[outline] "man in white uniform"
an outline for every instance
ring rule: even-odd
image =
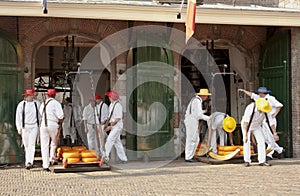
[[[120,98],[117,92],[113,91],[111,91],[106,93],[106,94],[109,98],[110,102],[111,102],[109,106],[109,113],[107,121],[109,122],[105,125],[107,125],[104,130],[106,133],[110,132],[107,138],[107,140],[105,144],[105,148],[106,152],[105,159],[107,162],[109,159],[109,157],[112,147],[115,146],[117,155],[121,161],[121,163],[127,163],[128,160],[123,147],[120,137],[123,127],[123,111],[121,103],[119,101]]]
[[[90,150],[95,150],[98,152],[99,152],[96,139],[97,127],[97,126],[99,123],[99,121],[96,115],[95,102],[93,98],[91,98],[88,105],[84,107],[83,114],[83,119],[85,130],[86,134],[87,132],[88,148]]]
[[[76,132],[75,122],[74,120],[72,104],[72,99],[69,97],[68,96],[65,100],[65,104],[63,109],[64,115],[64,120],[62,124],[63,132],[63,136],[66,140],[67,136],[71,137],[71,141],[73,145],[74,144],[76,139],[77,139]]]
[[[204,111],[202,109],[202,101],[206,100],[211,93],[209,93],[208,89],[200,89],[199,93],[196,93],[195,97],[193,97],[188,105],[185,115],[185,119],[184,121],[186,129],[186,135],[185,156],[185,161],[188,162],[196,162],[197,160],[193,158],[197,147],[199,143],[199,134],[198,130],[199,122],[200,119],[207,121],[210,117],[206,115],[204,115]]]
[[[254,93],[247,91],[243,89],[239,89],[237,90],[243,92],[247,95],[251,97],[254,101],[258,99],[259,98],[263,98],[267,99],[272,107],[272,111],[270,113],[271,117],[271,121],[273,121],[276,129],[277,125],[277,122],[276,117],[280,111],[283,106],[283,104],[278,101],[275,97],[270,95],[270,90],[269,90],[265,87],[259,87],[255,94]],[[285,150],[277,144],[274,140],[274,138],[269,129],[268,125],[266,121],[264,121],[263,130],[266,141],[267,145],[268,143],[268,148],[272,147],[275,149],[267,155],[267,159],[273,159],[273,154],[275,150],[278,154],[278,158],[283,158]]]
[[[41,126],[40,130],[41,148],[43,167],[44,171],[50,171],[49,167],[51,162],[51,164],[55,164],[55,152],[57,145],[57,143],[59,139],[61,127],[61,124],[64,118],[64,115],[62,107],[60,103],[54,99],[57,93],[55,89],[48,89],[47,94],[47,99],[42,103],[39,111],[42,116]],[[50,144],[50,153],[49,150],[49,142]]]
[[[271,166],[270,164],[266,162],[266,156],[265,139],[263,133],[263,121],[267,119],[265,118],[271,119],[271,117],[268,113],[272,110],[272,108],[270,104],[267,100],[263,98],[260,98],[255,101],[255,103],[251,103],[246,107],[244,115],[241,122],[243,136],[244,148],[244,158],[245,166],[247,167],[249,166],[251,162],[250,143],[250,136],[251,132],[252,132],[257,142],[258,156],[258,161],[260,166]],[[270,122],[270,126],[272,129],[272,133],[273,131],[275,141],[279,140],[274,123],[273,124],[271,120]]]
[[[105,155],[104,150],[104,143],[105,145],[104,138],[104,126],[106,121],[108,117],[108,108],[107,104],[103,101],[103,97],[101,95],[97,94],[95,94],[96,106],[96,111],[97,117],[99,120],[98,133],[99,142],[100,150],[100,156]]]
[[[235,119],[229,116],[224,113],[220,112],[215,112],[211,114],[211,118],[207,121],[208,126],[209,134],[210,147],[213,147],[212,153],[213,151],[216,155],[217,153],[217,140],[219,136],[219,142],[220,146],[222,146],[226,145],[227,140],[227,136],[226,132],[230,133],[234,131],[236,127],[236,123]]]
[[[40,103],[36,100],[34,100],[34,96],[35,92],[34,89],[28,89],[23,95],[25,99],[18,104],[16,111],[16,117],[15,121],[16,127],[18,131],[18,134],[21,135],[25,150],[25,168],[30,170],[33,166],[34,157],[35,153],[35,147],[38,131],[41,118],[39,111]]]

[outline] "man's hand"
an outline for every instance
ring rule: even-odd
[[[278,135],[274,135],[274,139],[275,141],[279,141],[279,136]]]
[[[111,130],[112,128],[112,126],[108,126],[103,130],[106,132]]]
[[[18,132],[19,135],[22,135],[22,129],[19,129]]]

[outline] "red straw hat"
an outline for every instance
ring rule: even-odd
[[[24,94],[21,95],[23,96],[34,95],[35,93],[34,89],[27,89]]]
[[[55,94],[57,94],[56,89],[48,89],[47,91],[47,95],[50,97]]]
[[[112,90],[113,91],[106,92],[106,95],[111,98],[111,99],[115,101],[116,100],[120,99],[120,98],[117,92]]]
[[[102,99],[102,96],[98,94],[95,94],[95,99]]]

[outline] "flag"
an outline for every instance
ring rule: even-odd
[[[196,0],[188,0],[188,3],[187,12],[185,24],[186,28],[186,44],[190,38],[191,38],[194,33],[195,25],[196,9]]]

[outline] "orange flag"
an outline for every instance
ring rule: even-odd
[[[186,19],[185,23],[186,29],[186,44],[190,38],[191,38],[194,33],[195,25],[196,9],[196,0],[188,0],[188,5]]]

